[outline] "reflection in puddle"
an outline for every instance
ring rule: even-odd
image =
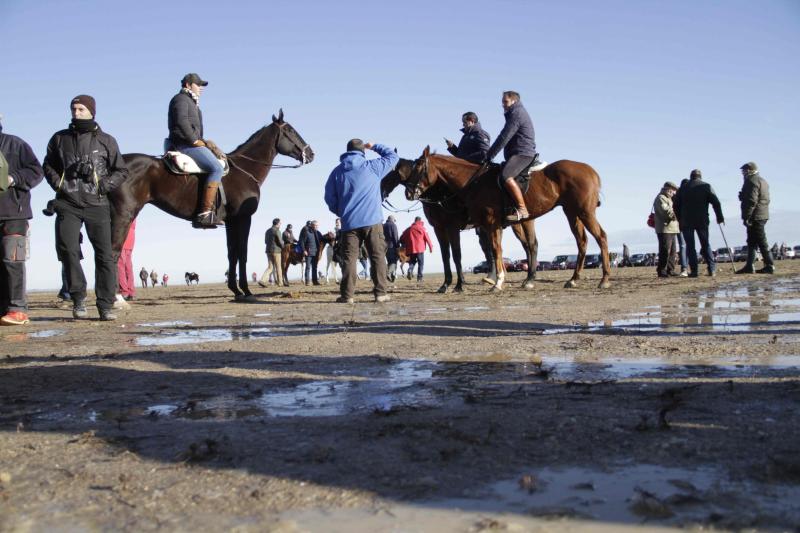
[[[144,323],[138,324],[138,326],[145,327],[168,327],[181,326],[192,325],[192,321],[175,320],[177,321],[169,321],[149,323]]]
[[[29,333],[28,336],[32,338],[47,338],[56,336],[61,335],[66,332],[63,330],[53,329],[55,330],[43,330],[35,332]]]
[[[245,328],[237,329],[223,328],[201,329],[183,330],[172,332],[163,332],[149,336],[136,337],[136,344],[140,346],[153,346],[176,345],[210,342],[225,342],[237,340],[247,340],[273,337],[274,335],[268,327],[259,327],[257,328]]]

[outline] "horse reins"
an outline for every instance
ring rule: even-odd
[[[300,148],[302,159],[297,165],[281,165],[257,159],[241,154],[233,154],[227,155],[227,159],[232,166],[248,176],[257,183],[260,181],[252,174],[233,162],[230,157],[242,158],[270,168],[276,168],[280,169],[285,168],[297,168],[301,167],[307,163],[306,149],[310,146],[306,144],[301,147],[295,143],[295,147]],[[276,156],[278,152],[277,146],[283,133],[284,124],[277,125],[279,134],[275,140]]]

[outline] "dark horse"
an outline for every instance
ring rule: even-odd
[[[237,276],[228,276],[228,286],[238,301],[253,298],[247,284],[247,247],[252,215],[257,209],[260,197],[260,188],[267,176],[277,154],[289,156],[303,163],[313,161],[313,151],[291,125],[283,120],[282,109],[276,118],[273,114],[272,123],[259,129],[246,141],[227,155],[231,170],[222,181],[227,202],[225,206],[225,224],[229,267],[229,272],[235,273],[238,262],[238,288],[236,284]],[[200,186],[197,175],[177,175],[169,172],[161,158],[140,154],[126,154],[124,158],[130,171],[130,178],[109,195],[112,205],[112,245],[114,257],[118,257],[130,224],[145,204],[149,203],[174,216],[188,220],[195,214]]]
[[[560,205],[563,209],[578,246],[578,257],[572,278],[566,283],[566,287],[574,287],[579,279],[586,253],[587,240],[586,229],[593,235],[601,250],[603,275],[599,287],[604,288],[610,287],[609,259],[606,234],[597,220],[595,213],[599,205],[600,179],[595,170],[587,164],[565,160],[559,160],[533,173],[530,186],[524,196],[527,207],[533,218],[538,218]],[[493,165],[481,175],[476,176],[480,166],[461,159],[430,153],[430,148],[426,147],[421,157],[415,161],[411,175],[405,182],[406,194],[409,199],[417,199],[437,184],[442,184],[453,192],[458,192],[461,199],[466,205],[471,219],[482,226],[491,237],[498,277],[493,289],[501,290],[505,271],[503,266],[501,241],[504,218],[504,194],[497,182],[500,166]]]
[[[433,228],[440,246],[445,276],[444,284],[438,289],[438,293],[446,293],[453,282],[450,260],[451,249],[456,269],[457,281],[453,290],[458,293],[463,291],[464,278],[461,260],[460,231],[464,230],[471,220],[465,202],[441,183],[431,188],[422,200],[424,215]],[[538,249],[533,219],[512,226],[513,232],[523,246],[529,265],[535,265],[529,269],[527,277],[521,286],[528,289],[532,288],[536,273],[535,267]],[[406,183],[413,170],[414,162],[407,159],[400,159],[394,170],[385,176],[381,182],[381,193],[384,200],[401,183]],[[496,271],[493,265],[492,269],[484,281],[493,285],[497,282]]]
[[[185,280],[188,287],[194,280],[195,284],[199,284],[199,276],[197,273],[193,272],[186,272],[185,275]]]

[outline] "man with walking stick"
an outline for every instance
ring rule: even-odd
[[[703,181],[701,171],[697,169],[691,171],[689,182],[681,186],[675,200],[675,210],[679,218],[681,228],[685,241],[689,265],[689,277],[698,277],[698,259],[695,244],[695,232],[700,242],[700,252],[707,265],[707,275],[713,277],[716,273],[716,265],[709,242],[709,226],[708,205],[712,206],[716,216],[716,221],[720,226],[724,224],[724,219],[719,200],[710,184]]]

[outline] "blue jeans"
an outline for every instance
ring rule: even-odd
[[[203,171],[208,174],[206,183],[220,182],[222,178],[224,170],[219,161],[207,147],[182,146],[177,150],[192,158]]]
[[[709,230],[707,225],[703,227],[682,229],[683,236],[685,240],[686,250],[690,273],[697,273],[698,269],[698,265],[697,252],[695,246],[694,234],[696,231],[700,244],[702,257],[706,262],[709,273],[715,272],[716,266],[709,242]]]
[[[309,253],[309,255],[304,257],[305,268],[304,272],[305,282],[308,283],[313,280],[314,285],[318,283],[318,261],[317,254],[316,250],[313,254]]]
[[[682,271],[686,270],[688,265],[686,248],[684,239],[683,234],[679,232],[677,235],[677,239],[679,251],[680,265]]]
[[[420,252],[422,253],[413,254],[412,259],[410,264],[412,265],[417,264],[417,280],[420,281],[423,279],[424,257],[424,252]]]

